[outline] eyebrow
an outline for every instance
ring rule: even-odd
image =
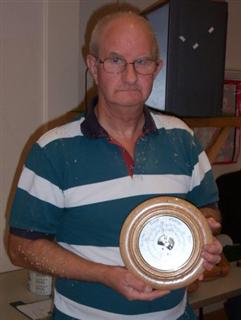
[[[127,61],[127,59],[122,55],[118,53],[113,51],[114,52],[110,52],[108,56],[109,57],[118,57],[123,59]],[[144,56],[137,57],[137,58],[132,61],[135,61],[141,59],[153,59],[153,57],[148,55],[142,55]]]
[[[111,57],[119,57],[125,59],[124,56],[123,56],[120,54],[116,52],[110,52],[108,56]]]

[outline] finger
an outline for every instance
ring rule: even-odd
[[[153,288],[149,286],[146,286],[143,291],[146,293],[149,293],[153,291]]]
[[[207,252],[204,252],[202,255],[204,260],[203,261],[203,265],[204,269],[208,271],[212,270],[214,266],[218,264],[221,260],[221,256],[219,255],[214,255]]]
[[[204,274],[203,273],[199,275],[198,280],[201,281],[204,279]]]
[[[207,251],[211,253],[221,254],[223,249],[223,247],[221,243],[214,237],[213,238],[213,242],[208,244],[204,246],[203,250],[206,251]]]
[[[144,300],[151,301],[158,298],[162,297],[167,294],[171,292],[167,290],[156,290],[154,289],[150,292],[138,292],[134,293],[133,298],[136,300]]]
[[[217,241],[213,242],[215,243],[205,246],[205,247],[202,253],[202,258],[204,259],[203,266],[206,270],[210,271],[213,267],[221,261],[221,256],[222,248],[221,244]]]
[[[216,264],[213,264],[206,261],[204,261],[203,266],[205,270],[210,271],[213,269]]]
[[[147,293],[152,291],[153,289],[152,287],[148,285],[144,282],[138,278],[134,276],[131,272],[127,271],[126,274],[126,281],[127,287],[133,288],[135,290],[141,292],[147,292]]]
[[[221,255],[219,254],[214,253],[216,254],[214,254],[207,251],[204,251],[202,254],[202,256],[205,262],[210,263],[214,265],[220,262],[221,260]]]
[[[208,223],[210,228],[211,228],[212,231],[214,231],[220,228],[221,226],[221,224],[216,220],[212,217],[208,218],[207,219]]]

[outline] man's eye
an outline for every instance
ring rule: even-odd
[[[136,65],[146,65],[151,61],[148,59],[137,59],[135,62]]]
[[[112,57],[111,59],[110,57],[110,62],[113,64],[123,65],[124,61],[122,58],[116,57]]]

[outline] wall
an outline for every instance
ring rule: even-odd
[[[229,9],[228,30],[227,42],[226,61],[226,69],[235,70],[240,70],[241,72],[241,1],[239,0],[228,0]]]
[[[80,86],[79,59],[80,54],[79,31],[79,12],[80,8],[79,1],[37,1],[14,0],[10,1],[0,1],[0,127],[0,232],[1,236],[0,247],[0,272],[12,268],[5,253],[3,239],[5,224],[5,214],[10,188],[20,155],[24,145],[30,136],[41,124],[78,105],[80,98]]]

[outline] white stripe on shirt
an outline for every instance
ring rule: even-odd
[[[176,320],[185,312],[186,302],[187,299],[185,294],[182,300],[179,304],[172,308],[167,310],[161,311],[142,314],[133,315],[117,314],[100,310],[94,308],[79,304],[65,297],[59,293],[55,289],[55,296],[54,301],[56,308],[65,314],[71,317],[81,320],[131,320],[168,320]]]
[[[211,168],[209,161],[205,152],[203,151],[199,156],[199,161],[194,167],[192,174],[192,178],[189,191],[193,190],[194,188],[200,184],[205,175]],[[202,164],[202,166],[199,165]]]
[[[47,180],[39,176],[25,166],[23,169],[19,182],[18,186],[19,188],[24,190],[33,196],[41,200],[49,203],[57,207],[62,208],[64,207],[64,199],[62,190],[57,186],[53,184]]]
[[[81,119],[52,129],[47,132],[42,136],[40,138],[37,142],[40,146],[40,147],[44,147],[49,143],[59,139],[67,138],[71,138],[77,136],[81,136],[82,134],[80,129],[80,125],[84,120],[84,118],[81,118]]]
[[[169,115],[157,114],[151,112],[151,114],[158,130],[162,128],[166,130],[179,129],[185,130],[186,131],[193,136],[193,130],[188,127],[186,123],[182,120],[174,116]]]
[[[83,258],[93,262],[98,263],[115,266],[124,266],[124,264],[120,255],[120,252],[119,247],[104,247],[76,245],[71,245],[66,243],[60,242],[58,244],[67,250]]]
[[[128,176],[111,180],[73,187],[68,189],[63,192],[59,187],[34,173],[34,172],[26,167],[25,166],[19,181],[19,187],[40,200],[45,201],[59,208],[67,207],[68,208],[108,201],[146,194],[183,194],[188,192],[200,184],[206,172],[210,170],[210,165],[206,155],[203,151],[199,157],[200,162],[194,167],[192,177],[181,175],[166,174],[160,175],[140,175]],[[200,163],[202,163],[202,168],[200,168]]]
[[[146,194],[164,194],[187,193],[189,190],[190,180],[190,176],[163,174],[165,175],[137,175],[114,179],[102,182],[99,182],[70,188],[64,191],[66,207],[74,207],[112,200],[141,195]]]

